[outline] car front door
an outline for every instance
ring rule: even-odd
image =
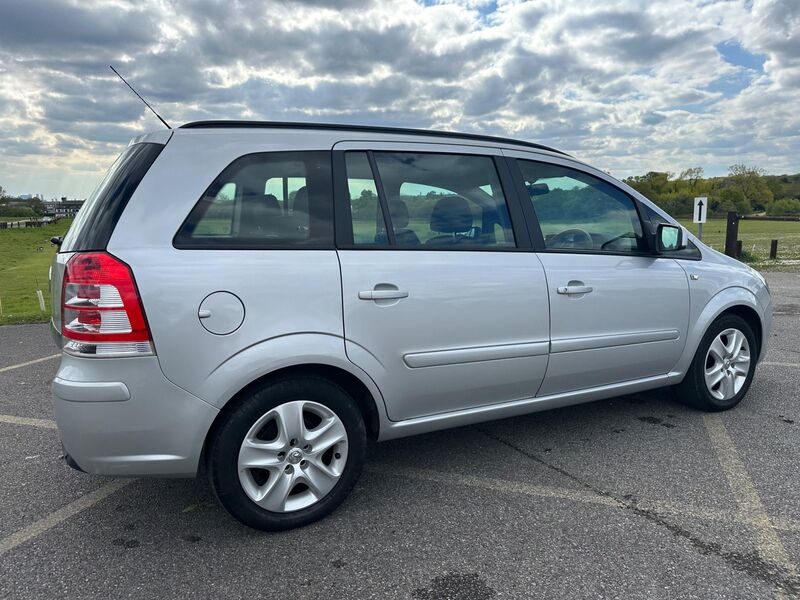
[[[546,273],[550,306],[551,344],[549,365],[539,395],[543,396],[608,385],[667,374],[677,362],[685,344],[689,313],[689,293],[686,273],[675,260],[651,253],[636,201],[603,175],[576,167],[567,160],[547,159],[528,160],[525,154],[508,152],[513,157],[511,168],[520,191],[528,202],[524,208],[531,224],[534,243]]]
[[[509,202],[509,186],[513,188],[505,162],[496,149],[451,145],[346,142],[334,146],[334,169],[336,174],[337,244],[341,268],[347,357],[371,376],[383,393],[390,420],[403,420],[536,396],[545,373],[549,343],[548,301],[543,267],[532,251],[520,207]]]

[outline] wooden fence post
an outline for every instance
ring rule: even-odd
[[[734,211],[730,211],[727,215],[727,223],[724,254],[735,258],[737,250],[738,231],[739,223],[739,217],[738,213]]]
[[[771,240],[771,241],[769,257],[771,259],[777,259],[777,256],[778,240],[776,239]]]

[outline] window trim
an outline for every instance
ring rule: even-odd
[[[574,166],[530,158],[520,158],[515,156],[505,158],[511,163],[509,166],[515,181],[517,194],[520,199],[528,224],[534,244],[534,248],[537,253],[572,254],[612,256],[631,256],[672,258],[654,251],[652,243],[651,226],[650,220],[643,217],[639,200],[612,183],[593,174]],[[646,251],[607,251],[591,249],[547,248],[539,220],[529,193],[525,185],[525,180],[518,161],[522,161],[547,165],[553,165],[579,172],[589,177],[602,181],[627,198],[632,202],[641,226],[645,245],[647,249]]]
[[[369,143],[365,143],[363,148],[333,149],[332,154],[334,187],[335,229],[336,248],[340,250],[351,250],[465,252],[529,252],[533,249],[529,232],[509,168],[504,157],[500,154],[471,152],[460,152],[452,147],[447,150],[435,149],[373,149]],[[385,192],[374,156],[374,152],[468,156],[487,158],[491,159],[508,209],[510,222],[515,241],[515,246],[481,246],[477,245],[453,246],[397,246]],[[389,243],[379,244],[354,244],[353,227],[347,178],[345,152],[363,152],[367,154],[385,221]],[[384,140],[376,140],[375,144],[380,144]]]
[[[246,239],[242,243],[235,242],[236,238],[229,238],[225,240],[219,240],[228,243],[209,243],[205,240],[179,240],[178,236],[190,220],[198,206],[209,193],[220,177],[234,164],[240,160],[257,156],[284,154],[328,154],[327,160],[321,161],[328,164],[328,192],[333,203],[334,194],[333,185],[333,167],[330,163],[330,150],[321,149],[317,150],[295,150],[287,149],[274,151],[258,152],[251,152],[237,156],[215,175],[210,183],[192,206],[173,236],[172,241],[173,248],[177,250],[216,250],[220,251],[285,250],[301,251],[310,250],[335,250],[336,214],[335,206],[331,208],[331,223],[332,233],[330,242],[303,245],[283,243],[269,244],[251,241]]]
[[[387,245],[392,246],[397,246],[396,235],[388,206],[388,202],[380,173],[372,149],[366,152],[375,185],[381,210],[383,215],[385,228],[387,237]]]

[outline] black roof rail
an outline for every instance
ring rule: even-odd
[[[524,146],[556,153],[566,156],[571,156],[562,151],[540,144],[509,138],[470,133],[464,133],[434,130],[381,126],[338,124],[327,123],[263,121],[228,120],[209,120],[191,122],[180,126],[180,129],[209,129],[242,128],[289,129],[346,130],[379,133],[421,135],[437,137],[458,138],[478,141],[509,144]]]

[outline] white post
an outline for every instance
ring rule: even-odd
[[[40,309],[43,313],[46,310],[45,305],[44,299],[42,291],[37,289],[36,292],[40,307]]]

